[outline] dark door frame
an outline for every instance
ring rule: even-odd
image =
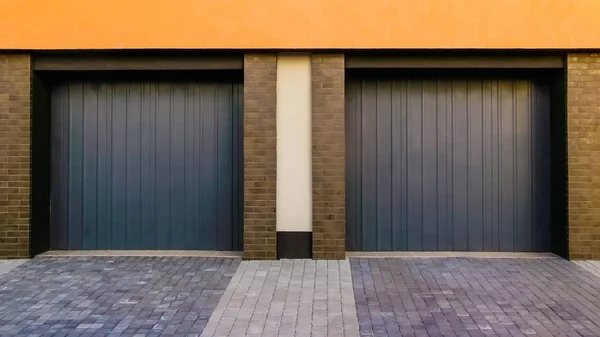
[[[50,249],[51,147],[51,120],[50,97],[52,86],[57,82],[75,79],[109,79],[116,80],[133,76],[137,78],[185,79],[230,79],[243,80],[243,55],[239,53],[230,53],[158,52],[105,52],[99,53],[47,52],[32,55],[31,144],[31,201],[30,256],[34,257]],[[239,202],[243,206],[243,199]]]
[[[367,76],[383,77],[406,76],[424,77],[428,76],[443,77],[501,77],[508,76],[544,78],[551,86],[551,179],[551,222],[551,252],[568,259],[568,241],[567,147],[566,138],[566,80],[565,57],[561,54],[529,55],[502,55],[502,53],[493,53],[486,55],[479,55],[460,52],[456,55],[448,56],[439,52],[411,55],[402,55],[386,52],[370,53],[358,52],[346,55],[346,81]]]
[[[433,56],[416,57],[400,56],[367,56],[351,55],[346,58],[345,66],[349,69],[379,69],[383,68],[408,69],[559,69],[564,68],[564,59],[560,56],[513,56],[509,57],[495,56],[469,56],[455,57]]]

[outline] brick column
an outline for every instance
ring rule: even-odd
[[[311,66],[312,72],[312,150],[313,202],[313,259],[345,259],[345,254],[345,121],[344,94],[345,84],[344,76],[345,70],[344,55],[340,54],[327,55],[315,54],[312,58]]]
[[[568,185],[569,258],[574,259],[600,259],[600,54],[570,54],[567,60],[567,109]]]
[[[244,58],[244,259],[276,259],[276,90],[276,75],[277,57],[273,54],[247,54]]]
[[[29,258],[30,218],[30,138],[30,100],[31,82],[30,55],[20,55],[6,54],[0,56],[0,258]]]

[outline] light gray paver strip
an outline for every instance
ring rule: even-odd
[[[593,273],[599,277],[600,277],[600,261],[576,261],[575,263]]]
[[[281,261],[243,261],[239,267],[204,330],[201,337],[282,336],[358,336],[358,324],[354,299],[349,261],[279,260]]]
[[[15,268],[29,260],[19,259],[21,260],[0,260],[0,275],[6,274]]]
[[[600,280],[590,272],[576,264],[560,258],[541,259],[411,258],[351,259],[351,264],[361,336],[553,336],[600,336]]]
[[[0,277],[0,336],[119,336],[123,337],[140,336],[199,336],[239,264],[240,259],[178,257],[63,257],[59,258],[36,258]]]

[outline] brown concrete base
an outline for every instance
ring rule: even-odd
[[[88,256],[105,257],[187,257],[210,257],[233,258],[241,258],[244,253],[235,251],[192,251],[170,250],[88,250],[85,251],[49,251],[37,256],[40,257],[84,257]]]
[[[346,252],[346,257],[349,258],[561,258],[553,253],[522,253],[500,252]]]

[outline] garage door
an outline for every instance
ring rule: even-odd
[[[347,82],[347,245],[349,250],[384,251],[550,251],[550,120],[549,87],[543,83],[524,79],[472,79],[466,80],[434,79],[364,79]]]
[[[52,180],[51,207],[51,249],[164,249],[241,250],[241,137],[242,99],[241,84],[226,82],[195,83],[173,82],[73,82],[56,86],[52,92]]]

